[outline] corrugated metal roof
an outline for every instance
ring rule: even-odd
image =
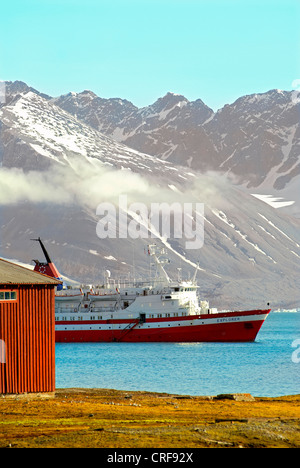
[[[57,285],[62,283],[56,279],[28,269],[7,261],[0,258],[0,284],[42,284],[46,285],[50,284]]]

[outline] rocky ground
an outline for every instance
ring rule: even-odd
[[[300,415],[300,395],[275,398],[254,398],[246,394],[238,395],[221,395],[217,397],[201,397],[96,389],[59,389],[52,395],[36,397],[26,396],[0,397],[0,447],[16,448],[87,447],[112,448],[269,448],[291,448],[300,447],[299,419]]]

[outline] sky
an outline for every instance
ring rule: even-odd
[[[151,104],[168,92],[184,95],[189,100],[201,99],[210,107],[216,110],[244,95],[263,92],[276,88],[286,90],[293,89],[293,82],[300,79],[300,0],[52,0],[13,0],[1,3],[0,54],[0,80],[20,80],[53,97],[73,91],[78,92],[88,89],[105,98],[116,97],[127,99],[140,108]]]

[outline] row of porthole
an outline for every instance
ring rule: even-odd
[[[90,327],[90,330],[102,330],[102,328],[101,327],[95,328]],[[78,330],[78,327],[73,327],[73,330]],[[70,328],[65,327],[65,330],[70,330]],[[112,328],[113,327],[108,327],[108,330],[111,330]],[[123,328],[119,327],[119,329],[126,330]],[[193,322],[190,322],[190,325],[193,325]],[[149,324],[147,328],[151,328],[151,327]],[[177,324],[177,326],[181,326],[181,324]],[[172,325],[168,324],[168,328],[169,327]],[[158,328],[160,328],[160,325],[157,325]],[[201,323],[204,324],[204,322]],[[141,326],[137,327],[140,328],[140,327]],[[115,327],[114,330],[116,330]],[[162,327],[165,328],[167,327]]]

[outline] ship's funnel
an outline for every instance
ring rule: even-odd
[[[38,260],[33,260],[35,263],[34,271],[38,272],[43,274],[57,279],[61,281],[62,281],[62,279],[55,265],[51,260],[49,255],[40,237],[37,239],[31,239],[31,240],[39,242],[43,252],[45,256],[46,262],[41,262]],[[63,285],[59,285],[58,287],[57,285],[57,290],[59,290],[63,289]]]

